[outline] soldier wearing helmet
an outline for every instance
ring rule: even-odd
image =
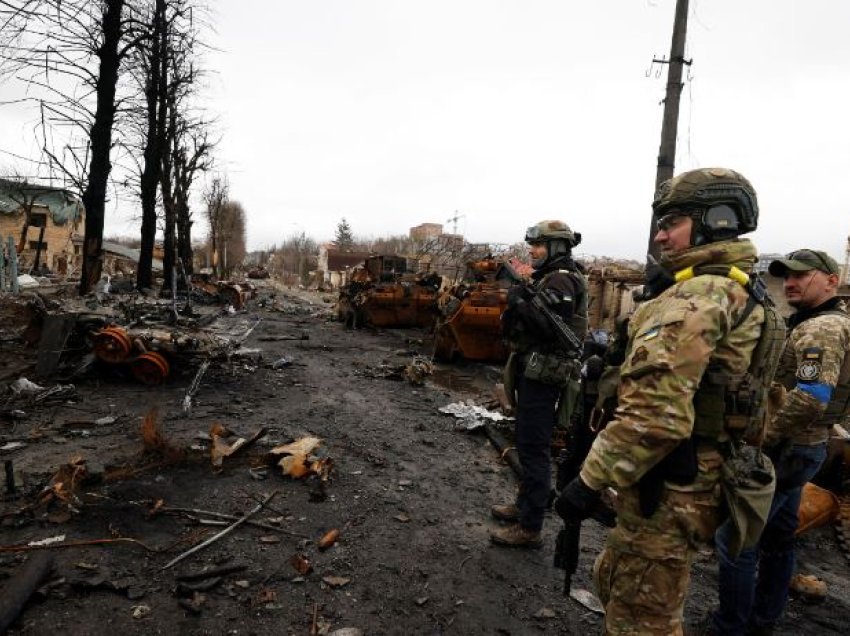
[[[514,503],[493,506],[491,512],[494,517],[510,524],[493,530],[490,536],[494,543],[513,547],[538,548],[542,545],[540,535],[551,490],[551,440],[556,420],[567,420],[578,393],[579,351],[566,350],[559,342],[551,323],[531,301],[535,295],[546,299],[546,304],[582,342],[587,330],[587,285],[581,266],[572,259],[572,248],[579,244],[582,237],[562,221],[546,220],[528,228],[525,236],[534,270],[531,285],[515,285],[508,292],[508,307],[503,315],[503,334],[513,350],[505,369],[506,390],[516,407],[516,448],[523,471],[519,492]]]
[[[741,174],[721,167],[687,171],[661,185],[652,206],[659,228],[653,240],[660,246],[664,280],[636,310],[628,325],[628,340],[617,393],[618,404],[613,419],[595,439],[578,476],[565,487],[556,503],[556,511],[566,519],[587,519],[597,504],[601,491],[609,487],[617,489],[617,523],[595,565],[594,573],[600,600],[604,603],[606,634],[682,634],[682,607],[689,582],[689,568],[700,542],[708,542],[715,532],[720,504],[721,446],[731,439],[726,424],[735,416],[750,417],[750,413],[729,412],[722,398],[739,390],[761,337],[767,309],[755,297],[749,275],[757,256],[753,243],[739,236],[757,228],[758,210],[755,190]]]

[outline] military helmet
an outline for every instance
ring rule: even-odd
[[[572,231],[566,223],[558,220],[545,220],[527,228],[525,236],[525,241],[529,243],[539,243],[548,242],[554,240],[565,240],[570,247],[574,247],[580,243],[581,239],[581,234]]]
[[[729,239],[756,229],[758,221],[758,205],[755,191],[750,182],[738,172],[724,168],[704,168],[685,172],[660,184],[652,205],[656,218],[679,212],[695,218],[694,235],[700,238],[695,244]]]

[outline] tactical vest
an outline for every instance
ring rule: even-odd
[[[549,272],[531,286],[536,293],[545,288],[550,278],[556,274],[568,274],[576,284],[577,288],[573,300],[573,311],[571,317],[563,321],[579,339],[583,340],[587,332],[588,326],[587,308],[588,310],[587,284],[585,277],[575,270],[560,269]],[[512,350],[522,353],[541,349],[539,339],[534,338],[531,334],[519,333],[512,340]],[[545,352],[550,352],[559,348],[559,343],[546,343]]]
[[[824,413],[815,424],[828,428],[842,420],[850,411],[850,352],[846,352],[839,374],[836,386],[833,389],[830,400]],[[776,381],[783,385],[787,390],[793,389],[797,383],[797,365],[796,354],[793,347],[786,346],[783,350],[776,376]],[[850,319],[847,312],[840,309],[830,309],[813,315],[807,320],[816,316],[831,315],[838,315]]]
[[[577,283],[577,287],[573,301],[573,311],[571,317],[564,322],[580,340],[584,340],[586,334],[588,329],[588,310],[587,283],[585,277],[578,272],[573,270],[556,270],[546,274],[543,278],[534,285],[535,291],[539,291],[545,287],[551,277],[556,274],[569,274],[573,281]]]
[[[733,374],[711,362],[703,375],[693,400],[695,415],[693,434],[700,438],[718,441],[726,434],[733,439],[760,442],[768,419],[766,408],[768,403],[767,394],[779,363],[785,338],[784,322],[777,312],[762,280],[755,275],[751,276],[734,266],[722,265],[709,265],[685,269],[676,274],[677,283],[697,275],[715,274],[729,278],[742,285],[748,292],[747,304],[731,330],[741,326],[758,304],[764,308],[765,316],[761,334],[752,355],[748,370],[742,374]]]

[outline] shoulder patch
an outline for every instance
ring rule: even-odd
[[[823,350],[818,347],[812,347],[803,350],[800,362],[797,369],[796,377],[802,382],[815,382],[820,379]]]
[[[802,357],[803,361],[812,361],[821,362],[823,354],[823,349],[819,347],[811,347],[803,350]]]

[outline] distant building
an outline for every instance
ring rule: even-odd
[[[440,236],[443,232],[443,225],[438,223],[424,223],[409,229],[409,237],[414,240],[423,242]]]
[[[85,211],[82,203],[78,197],[67,190],[0,178],[0,237],[5,241],[11,235],[19,249],[20,270],[26,272],[34,265],[40,242],[39,265],[45,265],[55,272],[64,273],[81,265],[81,249],[73,244],[72,240],[83,224]]]
[[[140,256],[141,249],[118,243],[104,240],[101,247],[102,251],[103,273],[112,276],[118,276],[131,277],[135,276]],[[160,274],[163,270],[162,259],[164,255],[164,251],[161,245],[154,245],[152,259],[152,272]],[[82,250],[83,240],[81,236],[75,235],[72,240],[77,252]]]
[[[319,246],[318,269],[321,274],[320,279],[325,287],[339,288],[347,283],[350,271],[355,267],[362,264],[370,254],[369,252],[356,252],[339,250],[334,243],[324,243]]]
[[[769,264],[774,260],[785,258],[785,254],[773,253],[764,253],[759,255],[758,259],[754,266],[754,272],[764,275],[767,274]]]

